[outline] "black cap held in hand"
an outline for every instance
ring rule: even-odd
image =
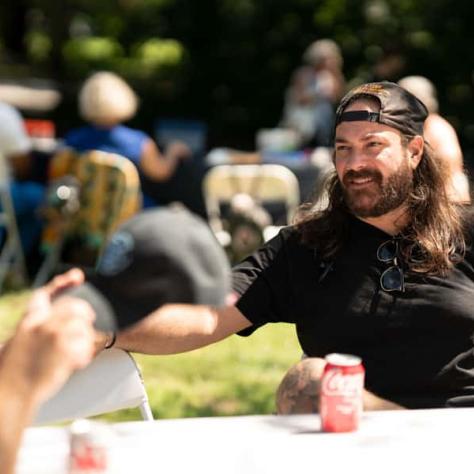
[[[134,323],[166,303],[187,303],[213,305],[223,305],[230,288],[230,267],[226,256],[206,222],[199,217],[182,208],[160,208],[142,212],[125,223],[113,234],[98,263],[96,274],[84,284],[69,293],[87,300],[94,308],[98,318],[96,327],[101,330],[121,329]]]
[[[381,123],[394,128],[410,136],[419,135],[423,136],[423,126],[428,113],[427,109],[421,101],[408,91],[397,84],[386,81],[381,82],[368,83],[354,88],[345,95],[338,106],[336,113],[336,126],[345,121],[365,121]],[[380,104],[380,108],[379,112],[355,111],[344,112],[348,105],[354,100],[366,96],[374,97]]]

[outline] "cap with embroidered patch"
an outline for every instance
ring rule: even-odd
[[[363,84],[353,89],[346,94],[341,101],[337,109],[335,122],[336,126],[342,122],[347,121],[365,121],[381,123],[394,128],[408,135],[423,135],[423,125],[428,113],[426,106],[416,97],[398,84],[386,81]],[[380,103],[380,110],[377,112],[361,111],[356,110],[345,112],[348,104],[359,97],[369,96],[374,98]]]
[[[87,300],[94,308],[97,316],[96,327],[101,330],[121,329],[134,323],[166,303],[186,303],[216,305],[223,304],[230,288],[230,268],[227,257],[204,220],[182,208],[161,208],[142,212],[125,223],[114,233],[99,260],[96,272],[85,284],[68,291],[68,294]]]

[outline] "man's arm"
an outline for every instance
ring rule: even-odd
[[[0,351],[0,460],[1,472],[6,474],[13,473],[16,456],[24,428],[30,423],[38,406],[60,388],[74,370],[84,367],[92,359],[94,346],[94,330],[92,324],[94,316],[92,309],[86,302],[71,298],[62,298],[52,307],[51,300],[56,293],[71,285],[78,284],[83,280],[83,274],[74,270],[66,274],[56,277],[50,284],[34,293],[26,313],[16,330],[14,335]]]
[[[130,351],[151,354],[170,354],[184,352],[199,348],[221,340],[252,325],[235,306],[228,306],[217,308],[206,306],[175,304],[170,304],[163,306],[133,326],[118,334],[115,346]]]

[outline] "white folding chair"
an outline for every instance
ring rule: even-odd
[[[134,359],[128,352],[118,349],[110,349],[101,352],[87,367],[74,373],[58,393],[41,405],[33,424],[48,424],[80,418],[85,418],[122,409],[139,407],[143,420],[151,421],[153,417],[140,371]]]
[[[12,198],[10,192],[10,186],[9,175],[4,157],[0,156],[0,229],[5,230],[5,236],[3,245],[0,249],[0,295],[2,291],[5,279],[11,270],[15,270],[19,279],[26,283],[27,278],[27,274],[25,262],[25,258],[18,230]]]
[[[217,237],[224,231],[221,218],[221,204],[230,202],[233,196],[239,193],[244,193],[249,195],[260,204],[280,202],[285,205],[286,213],[286,224],[291,223],[300,202],[300,193],[298,181],[294,173],[285,166],[276,164],[243,164],[241,165],[217,165],[209,170],[203,180],[203,192],[210,224]],[[267,241],[274,234],[278,227],[271,226],[263,232]]]

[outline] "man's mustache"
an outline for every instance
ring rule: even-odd
[[[356,179],[360,179],[369,178],[380,185],[383,181],[383,177],[381,173],[377,170],[373,169],[365,169],[363,170],[357,170],[359,171],[351,170],[347,171],[343,178],[343,183],[346,187],[350,185],[350,181]]]

